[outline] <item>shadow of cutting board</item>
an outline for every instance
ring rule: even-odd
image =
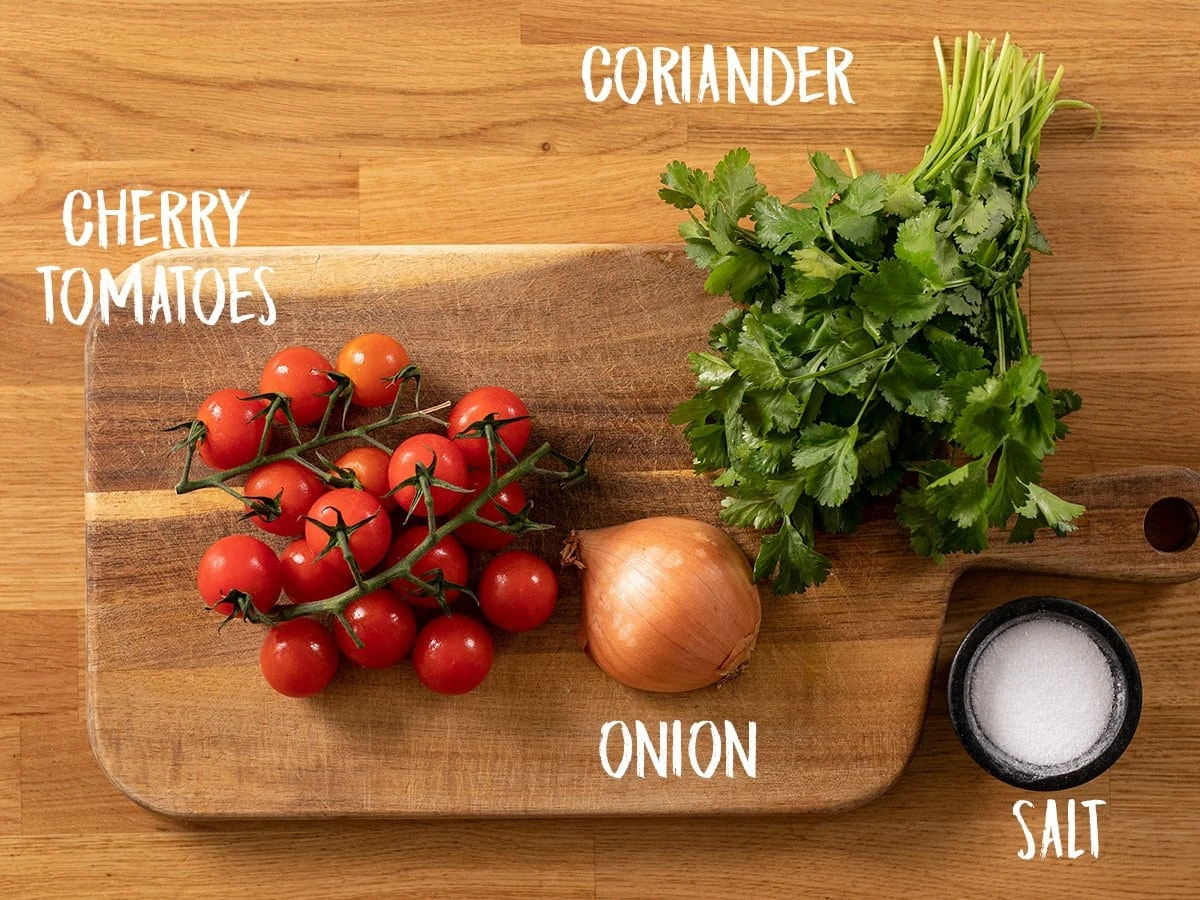
[[[605,677],[577,648],[578,582],[567,573],[559,607],[548,625],[528,635],[498,635],[495,667],[480,689],[451,699],[424,691],[407,665],[373,673],[345,666],[325,694],[302,702],[277,696],[265,685],[256,667],[262,628],[235,624],[219,632],[194,591],[195,565],[206,546],[231,530],[249,531],[233,501],[216,490],[175,497],[180,462],[161,428],[190,418],[202,397],[221,386],[255,389],[263,362],[281,346],[306,342],[332,357],[343,342],[367,330],[398,336],[424,370],[424,399],[452,399],[478,384],[502,383],[525,397],[535,417],[535,436],[574,453],[595,438],[591,479],[567,492],[548,487],[533,491],[540,517],[561,527],[524,544],[553,557],[567,529],[601,526],[651,514],[681,514],[716,522],[721,494],[690,472],[690,453],[666,412],[691,392],[685,353],[698,348],[727,302],[703,295],[700,274],[676,247],[531,246],[527,247],[279,248],[160,254],[142,265],[271,266],[266,282],[278,309],[277,323],[137,325],[118,310],[111,325],[93,327],[87,350],[87,715],[94,749],[109,777],[135,801],[170,814],[204,816],[441,816],[832,811],[860,804],[884,791],[903,771],[920,734],[947,597],[966,566],[989,566],[1130,580],[1183,581],[1200,575],[1200,550],[1160,553],[1145,540],[1142,520],[1153,501],[1172,496],[1200,506],[1200,478],[1185,469],[1157,469],[1093,477],[1060,488],[1090,508],[1080,532],[935,565],[910,553],[904,532],[883,512],[854,534],[825,542],[835,570],[826,585],[799,598],[764,597],[760,644],[746,673],[721,687],[672,696],[634,692]],[[605,722],[645,723],[656,737],[660,723],[679,720],[683,737],[681,773],[609,776],[600,763],[600,734]],[[755,778],[739,762],[727,778],[724,757],[710,779],[693,773],[686,747],[693,722],[732,723],[744,744],[756,724]],[[702,767],[713,752],[706,726],[697,745]],[[749,554],[755,551],[754,535],[736,535]],[[615,736],[609,748],[615,766],[623,749]]]

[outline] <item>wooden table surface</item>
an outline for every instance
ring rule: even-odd
[[[1200,227],[1200,110],[1193,104],[1200,16],[1190,2],[888,4],[868,1],[841,10],[773,1],[738,7],[635,0],[411,3],[233,2],[0,2],[0,775],[0,896],[380,895],[445,893],[485,896],[891,895],[1200,895],[1195,849],[1200,831],[1200,584],[1134,590],[1101,582],[999,574],[967,575],[952,596],[925,732],[909,769],[885,796],[856,811],[821,817],[463,821],[176,822],[135,806],[108,783],[90,751],[83,715],[83,330],[60,320],[47,325],[39,265],[118,270],[155,247],[69,248],[62,230],[61,203],[71,189],[250,190],[238,245],[673,241],[678,214],[655,199],[656,175],[671,158],[709,167],[728,146],[747,144],[772,190],[790,197],[804,188],[803,150],[853,148],[863,167],[905,171],[916,162],[937,121],[939,93],[929,39],[974,30],[1013,37],[1068,68],[1064,91],[1101,107],[1106,128],[1092,140],[1085,114],[1063,111],[1046,131],[1035,211],[1057,254],[1036,260],[1029,282],[1035,342],[1056,382],[1077,387],[1087,402],[1050,472],[1063,476],[1151,462],[1199,467],[1192,438],[1200,379],[1200,266],[1193,248]],[[1100,858],[1019,860],[1025,841],[1011,809],[1022,798],[1036,804],[1025,816],[1040,839],[1046,798],[1015,791],[983,775],[955,742],[942,695],[949,655],[973,620],[1005,599],[1045,591],[1080,598],[1116,621],[1142,664],[1146,696],[1141,728],[1126,756],[1106,775],[1055,800],[1099,800]],[[856,54],[848,78],[855,104],[707,105],[588,103],[579,71],[585,47],[704,45],[844,46]]]

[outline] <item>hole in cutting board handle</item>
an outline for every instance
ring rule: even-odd
[[[1173,496],[1160,499],[1151,505],[1144,516],[1143,528],[1146,539],[1154,549],[1164,553],[1177,553],[1189,549],[1195,542],[1200,530],[1200,518],[1194,505],[1184,498]]]

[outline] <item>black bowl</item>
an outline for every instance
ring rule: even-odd
[[[990,611],[969,630],[955,654],[950,667],[948,685],[948,705],[951,722],[966,751],[989,774],[1015,787],[1039,791],[1065,790],[1082,784],[1105,772],[1123,753],[1130,743],[1139,721],[1142,702],[1142,688],[1140,674],[1132,649],[1116,628],[1094,610],[1065,598],[1048,596],[1033,596],[1015,600]],[[1110,723],[1104,734],[1094,747],[1069,763],[1054,767],[1030,766],[1006,755],[984,735],[976,722],[967,697],[968,680],[976,655],[996,635],[1019,622],[1042,617],[1060,619],[1082,627],[1094,640],[1109,661],[1119,696]]]

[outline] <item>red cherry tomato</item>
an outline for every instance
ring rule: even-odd
[[[501,420],[528,416],[528,410],[524,402],[514,393],[502,387],[487,386],[470,391],[452,408],[448,421],[447,435],[454,440],[470,467],[490,468],[487,442],[485,437],[457,437],[474,423],[482,421],[490,414],[497,420]],[[504,468],[523,452],[530,437],[531,421],[527,418],[497,428],[498,439],[511,451],[511,457],[497,442],[497,462],[500,469]]]
[[[476,619],[457,613],[451,616],[436,616],[417,635],[413,650],[413,668],[420,682],[435,693],[451,695],[463,694],[475,688],[484,680],[492,665],[494,654],[493,641],[485,626]]]
[[[268,533],[284,536],[297,536],[304,532],[305,525],[303,518],[317,499],[325,490],[325,485],[314,472],[297,462],[290,460],[279,460],[256,469],[248,476],[243,489],[244,496],[271,499],[278,498],[281,514],[269,522],[265,517],[258,515],[251,516],[249,520]]]
[[[370,446],[364,446],[351,449],[338,458],[334,463],[335,467],[353,472],[364,490],[379,499],[384,510],[394,508],[395,502],[392,496],[387,493],[391,488],[388,480],[389,454],[381,448]]]
[[[397,664],[407,656],[413,644],[417,629],[415,614],[410,607],[388,589],[379,589],[350,603],[344,613],[362,644],[358,647],[339,619],[334,626],[335,639],[342,654],[352,661],[366,668],[384,668]]]
[[[551,567],[538,556],[523,550],[510,550],[496,556],[488,564],[480,576],[478,593],[481,610],[488,620],[498,627],[511,632],[527,631],[540,626],[550,617],[557,603],[558,593],[557,579]]]
[[[197,583],[200,595],[206,605],[222,615],[229,615],[233,610],[233,604],[223,598],[236,589],[247,594],[256,609],[264,613],[274,606],[280,595],[282,574],[279,560],[272,549],[259,539],[248,535],[235,534],[219,539],[206,550],[198,564]]]
[[[338,658],[336,642],[329,630],[312,619],[301,617],[278,624],[268,631],[260,652],[260,668],[269,685],[279,693],[291,697],[306,697],[318,693],[326,687],[336,673]]]
[[[326,599],[349,589],[354,583],[353,575],[344,561],[328,555],[315,560],[316,553],[308,544],[306,539],[300,538],[287,546],[280,556],[283,593],[296,605]]]
[[[408,438],[397,447],[391,457],[388,474],[390,487],[394,488],[415,475],[418,464],[432,469],[433,478],[459,487],[461,491],[433,485],[430,490],[435,515],[443,515],[458,506],[466,495],[468,484],[468,471],[467,466],[457,446],[444,436],[431,433],[423,433]],[[407,485],[393,494],[399,508],[419,516],[426,514],[425,499],[419,494],[415,485]]]
[[[410,567],[413,574],[418,577],[424,576],[436,569],[441,571],[444,580],[461,585],[466,585],[469,575],[469,559],[463,546],[452,536],[447,536],[437,543]],[[384,568],[389,568],[412,553],[428,534],[427,528],[421,524],[401,531],[393,542],[384,559]],[[398,579],[391,584],[391,588],[402,599],[415,606],[433,609],[439,607],[436,597],[427,594],[410,581]],[[446,603],[453,603],[460,595],[460,591],[451,589],[445,592]]]
[[[342,347],[337,356],[336,367],[337,371],[349,377],[353,385],[352,402],[362,407],[379,407],[391,404],[399,389],[399,381],[388,381],[409,365],[411,359],[404,347],[396,340],[388,336],[376,333],[368,333],[355,338]]]
[[[360,569],[365,572],[381,561],[388,549],[391,537],[391,523],[378,500],[364,491],[351,488],[339,488],[322,495],[309,510],[307,517],[328,526],[336,525],[339,512],[346,527],[366,522],[351,532],[349,539],[349,547]],[[305,529],[305,539],[314,553],[320,554],[330,542],[330,535],[313,521],[307,521]],[[340,562],[345,562],[341,549],[336,547],[327,554]]]
[[[221,470],[237,467],[253,460],[257,454],[266,428],[266,418],[263,414],[268,404],[263,400],[248,399],[246,392],[234,389],[221,389],[208,396],[199,407],[195,418],[205,425],[205,435],[198,443],[198,451],[202,460],[211,468]]]
[[[331,364],[321,353],[307,346],[291,346],[281,350],[269,359],[260,377],[259,393],[278,393],[288,396],[293,418],[298,425],[308,425],[320,420],[326,409],[329,397],[325,396],[333,387],[334,383],[327,373],[333,370]],[[286,422],[286,418],[281,411],[276,413],[276,422],[282,424]]]
[[[466,522],[455,530],[454,534],[465,545],[478,550],[491,551],[500,550],[515,541],[517,535],[477,522]],[[524,491],[519,483],[515,481],[503,488],[478,510],[479,517],[501,525],[507,524],[507,520],[500,511],[500,507],[515,515],[525,507],[527,499]],[[472,492],[464,502],[469,502],[491,482],[488,470],[472,469],[469,473],[469,482]]]

